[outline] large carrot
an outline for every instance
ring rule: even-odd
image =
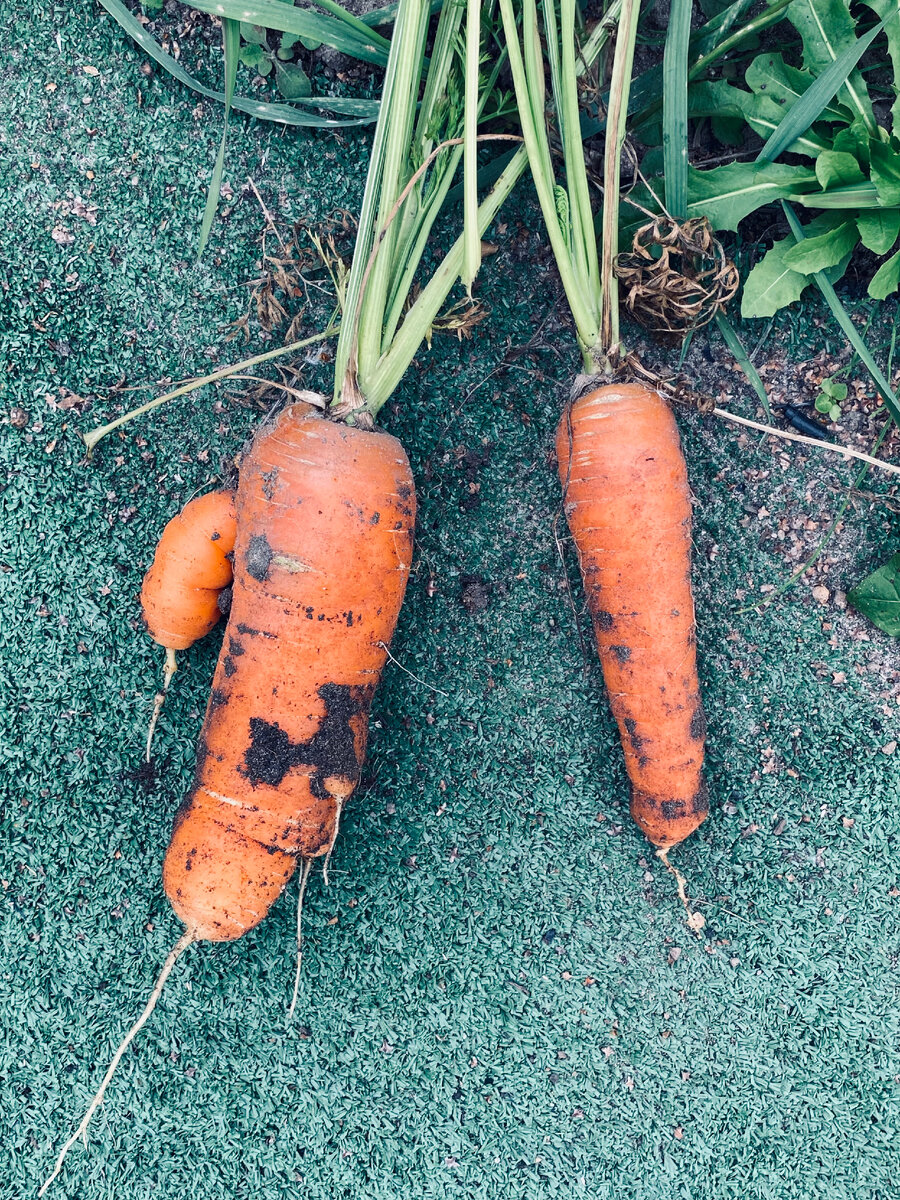
[[[429,0],[399,0],[350,274],[341,281],[341,318],[330,419],[310,416],[297,405],[260,434],[242,465],[237,498],[232,607],[201,737],[194,786],[177,814],[164,868],[165,891],[187,928],[168,956],[144,1010],[121,1042],[77,1130],[62,1148],[43,1194],[96,1111],[125,1050],[148,1019],[177,958],[196,940],[233,940],[262,920],[301,860],[300,898],[312,861],[330,853],[342,808],[357,784],[365,750],[369,705],[388,652],[409,572],[415,505],[410,466],[398,441],[373,431],[375,416],[392,395],[464,268],[470,281],[484,233],[524,168],[524,155],[517,156],[478,205],[475,155],[469,154],[466,228],[421,288],[417,269],[461,159],[464,133],[471,151],[480,113],[492,111],[498,72],[480,73],[479,37],[460,38],[464,16],[480,35],[479,5],[444,5],[433,31]],[[417,84],[428,48],[426,87]],[[90,436],[92,446],[112,426]],[[464,107],[449,101],[466,93]]]
[[[528,22],[520,33],[513,0],[499,0],[512,77],[533,180],[582,353],[585,374],[577,388],[592,380],[595,388],[564,411],[556,443],[566,514],[576,543],[611,707],[619,725],[632,789],[632,815],[679,880],[679,891],[687,905],[683,879],[664,855],[703,821],[709,806],[701,772],[706,731],[697,679],[690,573],[690,496],[674,418],[658,394],[626,380],[635,376],[635,360],[625,354],[620,338],[616,269],[621,165],[640,0],[624,0],[619,4],[605,127],[603,208],[599,225],[592,207],[580,120],[578,76],[582,42],[574,4],[544,5],[548,47],[554,46],[550,94],[545,96],[545,69],[537,64]],[[546,110],[552,108],[562,150],[567,204],[559,205],[558,156],[549,139]],[[700,928],[703,916],[691,913],[692,928]]]
[[[697,676],[693,601],[690,581],[691,499],[675,420],[660,395],[639,385],[610,385],[585,394],[564,412],[557,431],[557,449],[566,516],[575,541],[611,707],[619,727],[631,789],[631,814],[651,842],[662,849],[676,845],[700,825],[708,811],[707,789],[701,776],[706,729]]]
[[[168,957],[145,1009],[120,1044],[76,1132],[66,1141],[40,1194],[56,1179],[68,1150],[86,1130],[128,1045],[149,1017],[176,960],[193,942],[234,940],[263,920],[299,863],[328,853],[334,842],[342,809],[358,782],[366,746],[369,710],[401,607],[410,568],[415,510],[414,486],[407,456],[397,439],[309,415],[308,405],[295,405],[258,434],[242,464],[237,496],[232,605],[201,735],[194,785],[177,813],[164,865],[164,889],[186,929]]]
[[[175,910],[196,937],[217,941],[235,939],[262,919],[294,871],[298,859],[325,855],[333,844],[342,807],[357,784],[365,750],[369,707],[399,615],[410,566],[415,506],[413,480],[403,446],[389,435],[361,430],[289,409],[258,435],[242,465],[236,505],[238,522],[231,611],[201,735],[195,784],[178,813],[164,867],[164,885]]]

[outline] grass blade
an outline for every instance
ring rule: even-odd
[[[339,97],[312,97],[300,99],[292,103],[305,107],[326,109],[348,115],[351,120],[336,120],[313,113],[305,113],[288,104],[263,102],[236,96],[232,98],[232,108],[255,118],[298,127],[329,128],[357,126],[370,123],[377,119],[378,102]],[[99,0],[105,10],[135,42],[144,51],[176,80],[208,99],[222,104],[225,100],[224,93],[208,88],[191,75],[171,56],[165,52],[120,0]]]
[[[334,0],[313,0],[316,5],[346,24],[365,39],[372,37],[373,26],[371,22],[366,22],[360,17],[346,9]],[[375,34],[376,38],[385,43],[385,50],[390,43],[379,34]]]
[[[375,28],[394,24],[399,8],[399,0],[394,0],[389,4],[365,14],[361,14],[360,18],[365,25]],[[432,16],[437,14],[443,8],[443,0],[431,0],[430,11]]]
[[[844,84],[864,52],[885,26],[882,20],[863,37],[848,45],[837,57],[815,80],[797,102],[793,104],[757,156],[757,162],[772,162],[812,125]]]
[[[677,220],[683,219],[687,216],[688,193],[688,60],[691,26],[692,0],[672,0],[669,25],[665,45],[663,64],[663,153],[666,205],[670,215]]]
[[[255,24],[266,28],[295,34],[300,37],[324,44],[359,60],[382,66],[386,65],[390,42],[366,25],[364,34],[336,17],[294,7],[279,0],[254,0],[246,2],[235,0],[190,0],[190,7],[214,16]]]
[[[888,381],[863,340],[827,276],[824,272],[816,272],[813,277],[835,318],[875,383],[894,421],[900,425],[900,404]],[[782,205],[792,232],[798,243],[805,238],[803,229],[791,205],[782,199]]]
[[[756,393],[764,409],[768,419],[772,421],[772,414],[767,394],[761,378],[744,347],[734,328],[722,312],[717,312],[715,318],[720,334]]]
[[[478,164],[477,159],[478,95],[481,31],[481,0],[467,0],[465,55],[464,145],[463,185],[464,193],[463,211],[464,261],[461,279],[471,299],[472,285],[481,264],[481,241],[478,225]]]
[[[222,23],[223,31],[224,64],[225,74],[225,107],[221,140],[210,183],[199,237],[198,258],[201,257],[206,246],[218,203],[223,174],[228,125],[235,83],[240,42],[240,21],[225,18]]]

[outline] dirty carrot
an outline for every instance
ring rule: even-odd
[[[332,422],[297,404],[260,431],[242,464],[237,496],[232,603],[201,734],[194,784],[176,815],[163,870],[165,893],[187,928],[168,958],[139,1021],[128,1031],[78,1129],[62,1148],[53,1171],[41,1189],[43,1195],[98,1106],[126,1046],[149,1017],[177,957],[195,942],[236,940],[264,918],[302,860],[306,879],[309,861],[331,852],[342,810],[358,781],[366,747],[369,711],[399,614],[410,569],[415,508],[413,480],[406,454],[396,438]]]
[[[579,398],[563,413],[557,432],[557,449],[565,512],[575,543],[611,707],[619,728],[631,790],[631,813],[652,844],[665,849],[679,843],[698,827],[708,812],[708,796],[702,773],[706,729],[697,676],[693,598],[690,579],[691,503],[687,475],[675,421],[665,401],[655,392],[635,384],[603,386]]]
[[[201,735],[195,784],[177,814],[164,869],[164,887],[176,912],[197,937],[217,942],[236,938],[262,920],[294,871],[298,861],[327,854],[335,840],[341,811],[357,783],[365,751],[369,708],[396,625],[410,567],[415,506],[413,481],[403,446],[387,434],[360,430],[291,408],[258,435],[242,466],[236,505],[238,521],[231,609]]]
[[[236,527],[232,603],[200,740],[194,783],[176,816],[163,870],[166,893],[186,928],[167,958],[144,1012],[126,1035],[73,1137],[66,1142],[42,1191],[57,1177],[68,1149],[84,1134],[125,1048],[149,1017],[176,959],[197,941],[233,941],[262,920],[298,867],[305,887],[311,861],[328,860],[344,806],[357,784],[366,747],[369,710],[396,624],[410,567],[415,506],[412,474],[398,440],[375,430],[375,420],[425,340],[464,267],[466,228],[421,288],[417,277],[433,225],[447,198],[462,154],[465,113],[460,105],[467,39],[459,37],[465,5],[443,5],[435,29],[429,0],[399,0],[350,274],[342,282],[342,319],[332,401],[324,417],[296,404],[260,431],[242,465],[235,505]],[[517,155],[470,216],[482,237],[525,168],[525,155]],[[494,90],[499,68],[481,75],[479,79],[478,115],[503,101]],[[428,49],[426,88],[417,87]],[[442,146],[426,172],[420,167]],[[298,904],[298,969],[301,930]]]
[[[629,381],[634,365],[621,346],[615,268],[619,219],[619,179],[640,0],[610,5],[604,23],[617,23],[605,127],[603,208],[600,240],[592,208],[579,115],[579,38],[575,0],[543,5],[546,39],[541,42],[535,0],[527,0],[520,10],[509,0],[499,0],[513,80],[531,172],[581,350],[585,374],[574,381],[575,402],[564,410],[556,438],[565,512],[576,545],[611,706],[619,726],[631,788],[631,810],[639,826],[662,853],[688,836],[705,817],[709,805],[702,775],[705,729],[697,678],[690,570],[690,494],[675,421],[664,400],[655,392]],[[566,205],[559,204],[558,153],[550,141],[546,116],[544,44],[550,65],[552,107],[564,164]]]
[[[232,559],[236,530],[233,490],[221,489],[193,499],[166,525],[157,547],[153,562],[144,579],[141,592],[141,603],[145,624],[151,637],[166,650],[163,689],[156,695],[147,737],[145,759],[149,762],[153,735],[171,681],[177,669],[175,651],[185,649],[210,632],[224,612],[223,597],[232,580]]]

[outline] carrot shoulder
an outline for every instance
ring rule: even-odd
[[[209,632],[221,617],[219,594],[232,580],[231,555],[234,549],[236,525],[233,491],[218,490],[193,499],[166,526],[158,544],[154,560],[143,581],[141,603],[148,631],[155,641],[170,650],[184,650]]]
[[[366,746],[369,709],[401,607],[411,560],[415,502],[409,462],[397,439],[287,410],[257,437],[242,466],[236,505],[238,526],[231,611],[201,735],[194,786],[177,814],[164,869],[165,890],[178,915],[199,937],[216,941],[235,939],[262,919],[295,869],[297,859],[327,854],[333,844],[341,810],[358,781]]]
[[[566,515],[576,546],[611,708],[618,724],[631,786],[631,813],[650,841],[661,848],[676,845],[697,828],[708,812],[708,793],[702,775],[706,729],[697,676],[694,607],[691,586],[691,502],[686,468],[673,415],[659,394],[637,385],[610,386],[585,394],[563,414],[556,438]]]

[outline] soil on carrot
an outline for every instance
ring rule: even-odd
[[[758,607],[812,551],[858,474],[835,455],[743,433],[686,408],[678,414],[695,498],[694,551],[700,671],[709,728],[710,817],[673,859],[706,926],[695,935],[668,872],[629,820],[622,754],[602,686],[551,459],[554,428],[579,360],[526,186],[487,235],[497,247],[476,289],[491,315],[464,340],[438,335],[382,415],[409,450],[420,496],[417,546],[406,604],[373,711],[365,779],[345,812],[329,875],[310,879],[305,901],[303,970],[296,1022],[286,1026],[295,957],[295,894],[240,943],[189,950],[124,1064],[83,1146],[73,1149],[55,1194],[98,1200],[122,1177],[134,1197],[395,1197],[398,1177],[417,1198],[582,1195],[603,1200],[888,1197],[896,1192],[900,1008],[898,981],[900,682],[896,646],[845,605],[849,587],[897,548],[896,487],[874,470],[853,494],[841,532],[794,589],[762,611]],[[138,772],[159,673],[158,650],[141,630],[137,593],[159,532],[188,497],[218,482],[261,417],[242,380],[191,397],[113,435],[86,464],[78,433],[147,397],[147,390],[276,345],[289,321],[271,332],[251,318],[246,343],[226,341],[246,307],[266,223],[248,175],[284,232],[358,208],[368,151],[364,132],[299,134],[234,118],[224,178],[231,192],[202,263],[195,263],[197,233],[222,112],[155,72],[97,5],[77,0],[50,13],[14,6],[0,78],[0,243],[4,248],[0,333],[0,676],[2,1016],[0,1194],[26,1195],[45,1175],[181,929],[163,895],[159,872],[173,813],[189,788],[221,631],[186,652],[157,729],[154,778]],[[775,394],[813,396],[807,375],[848,361],[839,332],[813,303],[739,329]],[[748,417],[764,415],[716,336],[695,339],[684,368],[700,389]],[[874,439],[874,393],[857,365],[835,438],[862,447]],[[875,306],[868,340],[885,365],[897,303]],[[330,364],[320,355],[289,364],[303,387],[328,392]],[[491,581],[490,604],[469,614],[460,603],[463,575]],[[303,328],[325,324],[332,297],[310,286]],[[472,480],[455,451],[490,444]],[[662,355],[629,331],[646,359],[675,366],[671,350]]]

